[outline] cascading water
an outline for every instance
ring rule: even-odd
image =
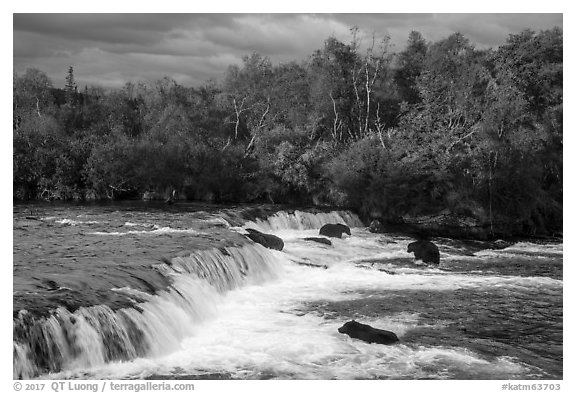
[[[270,252],[261,246],[248,244],[241,247],[226,247],[193,252],[188,255],[174,257],[169,263],[155,266],[161,273],[173,280],[170,287],[154,295],[128,288],[113,289],[124,293],[134,299],[134,307],[114,310],[105,305],[82,307],[72,313],[60,306],[49,317],[37,319],[24,310],[20,311],[14,325],[14,378],[29,378],[40,373],[93,367],[110,361],[127,360],[142,356],[156,356],[176,350],[183,339],[193,334],[196,326],[213,317],[222,292],[246,285],[260,283],[277,277],[280,267]]]
[[[264,219],[257,219],[247,222],[244,226],[264,231],[295,230],[301,230],[318,229],[327,224],[332,224],[339,223],[347,225],[350,227],[363,227],[364,225],[356,215],[347,211],[335,211],[329,212],[313,213],[296,210],[292,213],[281,211],[274,214]]]
[[[410,237],[370,233],[352,212],[284,211],[252,215],[244,209],[220,211],[164,210],[78,207],[59,210],[47,207],[36,220],[29,220],[30,210],[23,209],[14,216],[14,378],[201,378],[208,375],[220,378],[341,379],[405,378],[500,379],[562,378],[562,244],[519,243],[504,250],[467,249],[466,245],[446,239],[435,239],[441,251],[441,266],[417,266],[406,250]],[[338,327],[352,318],[397,333],[401,343],[391,346],[368,344],[338,333]],[[241,226],[280,236],[285,244],[282,251],[269,250],[243,237]],[[352,235],[331,239],[331,245],[310,241],[326,223],[343,223],[352,228]]]

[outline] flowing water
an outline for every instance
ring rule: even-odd
[[[43,205],[18,205],[14,206],[13,378],[150,379],[552,379],[563,378],[563,245],[520,242],[500,250],[490,249],[483,243],[465,243],[447,239],[433,239],[441,251],[441,265],[433,268],[416,263],[406,249],[411,237],[368,232],[356,215],[343,211],[276,211],[259,207],[212,208],[187,204],[169,208],[156,204],[116,205],[99,206]],[[394,345],[369,344],[338,333],[338,328],[350,319],[395,332],[401,341]],[[344,223],[351,227],[351,236],[331,240],[332,246],[303,239],[316,236],[324,223]],[[283,251],[268,250],[242,236],[246,227],[281,236],[285,244]]]

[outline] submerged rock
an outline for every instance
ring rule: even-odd
[[[374,328],[368,325],[360,323],[354,320],[347,322],[337,330],[339,333],[346,334],[352,338],[356,338],[369,343],[375,343],[389,345],[398,342],[399,340],[395,333],[385,330]]]
[[[407,250],[409,253],[413,252],[416,260],[421,260],[426,263],[440,264],[440,255],[438,247],[430,241],[423,240],[419,240],[409,244]]]
[[[273,249],[281,251],[284,246],[282,239],[274,235],[268,234],[263,233],[251,228],[245,228],[248,233],[246,236],[255,242],[260,244],[267,248]]]
[[[328,245],[332,245],[332,243],[329,239],[317,237],[306,237],[308,238],[304,238],[304,240],[317,242],[320,243]]]
[[[319,234],[325,236],[339,238],[341,238],[343,233],[345,233],[351,236],[351,232],[349,227],[343,224],[337,223],[339,224],[326,224],[320,229]]]

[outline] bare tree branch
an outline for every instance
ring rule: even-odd
[[[447,153],[457,144],[460,142],[476,133],[479,129],[479,127],[474,127],[474,128],[472,131],[465,135],[461,137],[452,143],[447,147],[446,152]]]
[[[36,107],[37,113],[39,117],[42,117],[40,112],[39,99],[38,97],[34,97],[36,98]]]
[[[234,135],[236,140],[238,137],[238,131],[240,123],[240,116],[243,112],[247,110],[247,109],[248,108],[244,109],[244,104],[246,97],[243,97],[239,109],[237,105],[236,99],[237,98],[233,97],[233,101],[235,113],[236,114],[235,129],[235,133]]]
[[[333,96],[331,91],[330,90],[329,95],[333,104],[334,117],[333,126],[333,130],[332,135],[334,140],[336,140],[338,135],[338,131],[341,127],[341,122],[339,118],[338,113],[336,106],[336,102]]]

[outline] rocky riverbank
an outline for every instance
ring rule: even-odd
[[[478,218],[456,214],[449,212],[443,212],[433,215],[406,216],[389,218],[383,218],[370,220],[369,227],[372,233],[399,233],[408,234],[420,238],[444,237],[446,238],[485,241],[505,240],[507,242],[528,238],[535,241],[541,240],[549,242],[562,241],[562,231],[532,227],[525,224],[501,221],[488,222]]]

